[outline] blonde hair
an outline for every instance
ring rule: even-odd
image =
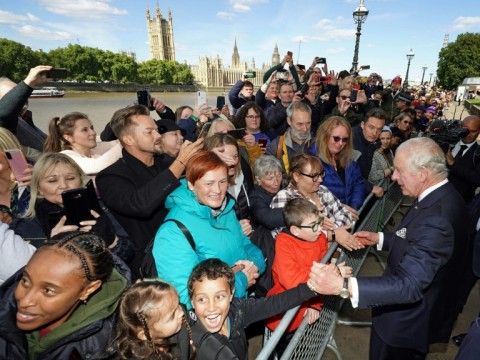
[[[227,124],[227,125],[231,127],[232,130],[236,129],[234,125],[230,120],[222,118],[218,118],[214,120],[213,120],[209,129],[207,133],[206,138],[207,138],[217,133],[217,125],[221,123]]]
[[[348,140],[345,144],[344,148],[336,155],[336,164],[345,169],[350,164],[353,159],[353,147],[352,130],[350,124],[343,117],[337,116],[332,116],[322,123],[318,129],[316,134],[315,141],[317,153],[326,163],[333,165],[333,156],[328,149],[328,145],[332,133],[334,129],[340,126],[344,127],[347,131],[348,136]]]
[[[33,169],[32,179],[30,185],[31,196],[29,204],[24,216],[26,218],[32,219],[36,217],[35,211],[35,207],[37,200],[45,198],[40,194],[39,189],[40,183],[45,176],[58,164],[65,164],[77,173],[81,180],[82,185],[85,185],[88,180],[88,177],[73,159],[66,155],[61,153],[54,153],[50,152],[42,155],[36,163]]]

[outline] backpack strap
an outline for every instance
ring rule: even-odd
[[[188,241],[190,245],[194,251],[196,250],[196,246],[192,236],[188,229],[184,226],[184,224],[179,221],[175,219],[171,218],[164,221],[164,223],[170,221],[175,223],[182,232]]]

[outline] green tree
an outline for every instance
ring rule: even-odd
[[[450,43],[440,51],[437,72],[438,85],[445,88],[450,89],[456,88],[466,77],[480,77],[480,33],[466,33],[458,35],[455,42]]]
[[[37,57],[34,51],[29,47],[11,40],[5,39],[0,39],[0,76],[4,76],[16,81],[24,79],[27,75],[30,69],[31,68],[37,65]]]

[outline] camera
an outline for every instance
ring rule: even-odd
[[[321,82],[325,82],[329,83],[331,80],[331,76],[321,76],[320,79]]]
[[[245,74],[245,78],[256,78],[256,71],[249,71],[251,72],[246,72]]]
[[[137,100],[139,105],[143,105],[145,106],[151,111],[155,110],[151,99],[150,90],[145,89],[143,90],[138,90],[137,93]]]
[[[315,60],[317,64],[326,64],[326,58],[318,57],[316,57]]]
[[[442,149],[446,153],[448,152],[449,148],[454,146],[461,139],[468,135],[469,131],[467,128],[462,128],[462,124],[460,120],[434,120],[430,126],[430,136]]]

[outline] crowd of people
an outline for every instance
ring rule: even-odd
[[[480,117],[471,115],[461,123],[462,133],[445,148],[443,133],[451,130],[442,119],[442,109],[449,106],[452,94],[424,84],[418,89],[403,88],[399,76],[387,84],[374,72],[364,81],[347,71],[334,72],[316,57],[309,68],[295,63],[289,51],[280,63],[267,71],[257,92],[246,76],[233,85],[224,108],[212,109],[205,104],[185,104],[174,111],[157,98],[150,98],[156,113],[141,104],[130,104],[116,111],[99,136],[81,108],[50,120],[47,134],[35,126],[27,101],[34,87],[48,80],[44,74],[51,66],[36,66],[20,84],[0,77],[0,300],[0,357],[20,359],[102,358],[134,359],[248,359],[246,326],[261,321],[274,330],[286,310],[298,305],[302,307],[275,350],[279,357],[305,316],[310,324],[318,320],[325,295],[339,295],[352,301],[352,306],[374,307],[370,359],[424,359],[431,343],[448,341],[454,323],[480,273],[480,253],[476,257],[480,201],[475,193],[480,183]],[[405,195],[419,199],[394,233],[352,232],[353,227],[363,214],[359,212],[369,194],[381,199],[387,189],[384,180],[396,181]],[[355,278],[346,264],[318,264],[334,241],[347,253],[370,245],[390,252],[387,269],[380,278]],[[16,162],[9,153],[14,148],[23,154]],[[83,217],[73,222],[73,215],[86,206]],[[75,207],[65,200],[74,193]]]

